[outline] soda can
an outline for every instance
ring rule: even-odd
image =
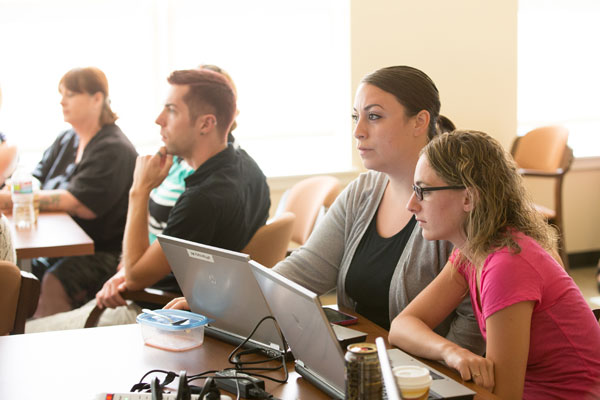
[[[361,400],[382,399],[382,380],[376,345],[372,343],[356,343],[348,346],[345,356],[345,379],[346,399],[357,400]]]

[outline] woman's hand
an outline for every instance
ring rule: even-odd
[[[190,310],[190,308],[187,301],[184,297],[180,297],[172,300],[166,305],[162,308],[167,309],[175,309],[186,310]]]
[[[478,385],[492,391],[495,385],[494,374],[494,365],[492,361],[477,355],[459,346],[455,345],[444,352],[443,358],[447,365],[457,370],[460,374],[462,379],[466,381],[471,380]]]

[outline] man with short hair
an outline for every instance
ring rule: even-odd
[[[265,176],[255,162],[246,152],[227,143],[227,137],[236,112],[236,99],[231,87],[220,74],[208,70],[174,71],[167,79],[171,86],[164,108],[156,120],[161,127],[161,135],[164,145],[156,154],[138,157],[129,196],[129,205],[123,243],[122,268],[104,286],[96,296],[97,305],[113,308],[127,304],[118,293],[126,289],[137,290],[156,285],[168,290],[178,289],[165,256],[158,242],[149,243],[148,218],[148,203],[150,192],[164,180],[171,168],[173,155],[181,157],[195,171],[185,179],[186,187],[170,213],[163,233],[170,236],[236,251],[243,249],[259,227],[266,223],[270,206],[270,196]],[[58,328],[55,323],[50,325],[42,321],[32,321],[28,326],[27,332]],[[63,328],[76,327],[63,319]],[[118,322],[132,322],[130,317]],[[70,322],[78,317],[69,317]],[[140,309],[134,309],[133,316]]]

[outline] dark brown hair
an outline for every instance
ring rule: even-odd
[[[236,104],[237,102],[237,89],[233,80],[227,71],[215,65],[211,64],[201,64],[198,69],[205,69],[213,71],[218,73],[224,76],[227,80],[233,90],[234,94],[236,97]],[[235,118],[230,128],[230,133],[234,131],[237,127],[237,123]]]
[[[399,102],[403,105],[406,110],[407,116],[411,117],[423,110],[427,111],[430,115],[430,119],[428,131],[428,139],[430,140],[440,132],[451,131],[455,129],[454,124],[447,118],[439,115],[441,105],[438,90],[433,81],[423,72],[415,68],[407,66],[392,66],[377,70],[363,78],[362,82],[373,85],[384,91],[394,95]]]
[[[227,134],[235,116],[236,108],[236,99],[234,91],[224,76],[216,72],[206,69],[195,69],[193,70],[184,70],[174,71],[168,78],[168,82],[173,85],[188,85],[189,89],[183,100],[188,107],[191,121],[193,122],[203,113],[213,113],[217,121],[217,130],[223,134]]]
[[[101,126],[114,123],[119,117],[111,110],[110,104],[107,79],[104,73],[99,69],[95,67],[88,67],[84,68],[75,68],[67,72],[61,79],[59,83],[59,87],[64,86],[67,90],[78,93],[86,93],[90,95],[100,92],[103,96],[103,103],[99,121]]]

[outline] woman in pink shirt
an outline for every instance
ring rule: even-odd
[[[414,192],[407,206],[422,227],[423,235],[428,240],[449,240],[455,245],[455,250],[440,275],[393,320],[389,337],[391,343],[419,356],[442,361],[459,371],[462,377],[492,390],[503,399],[600,399],[600,326],[576,285],[556,260],[556,233],[532,206],[513,161],[497,141],[484,133],[471,131],[456,131],[433,139],[422,151],[415,171]],[[480,357],[434,333],[433,329],[466,295],[470,295],[475,314],[486,343],[486,356]]]

